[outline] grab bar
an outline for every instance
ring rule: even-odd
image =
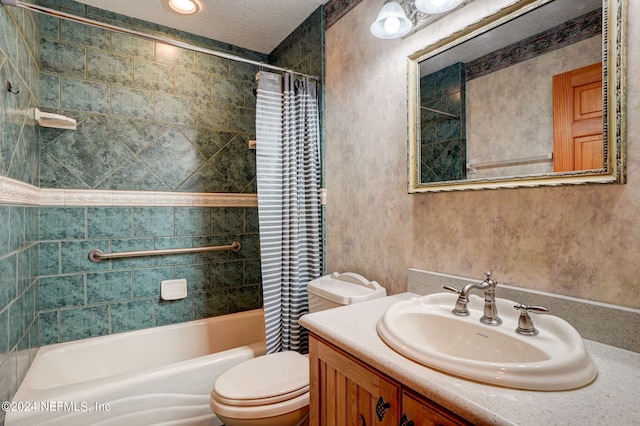
[[[467,169],[471,171],[475,171],[478,169],[492,168],[513,166],[540,163],[553,162],[553,155],[554,154],[550,153],[540,155],[528,157],[524,157],[505,160],[482,162],[474,162],[472,161],[467,163]]]
[[[110,253],[104,253],[99,249],[94,249],[89,252],[88,258],[93,262],[97,263],[104,259],[123,258],[178,254],[184,254],[200,252],[231,250],[237,253],[241,248],[241,242],[235,241],[230,245],[187,248],[165,249],[141,251],[120,252]]]

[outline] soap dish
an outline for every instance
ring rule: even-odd
[[[160,295],[162,300],[174,300],[183,299],[187,297],[187,283],[186,279],[176,279],[174,280],[165,280],[161,282],[161,293]]]

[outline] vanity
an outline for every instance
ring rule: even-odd
[[[585,340],[585,345],[597,368],[598,374],[593,382],[583,387],[566,391],[531,391],[484,384],[429,368],[396,352],[381,339],[376,329],[377,324],[387,310],[396,303],[420,297],[417,293],[404,293],[380,299],[303,316],[299,322],[310,331],[310,386],[310,425],[330,424],[363,425],[422,425],[430,424],[451,425],[528,425],[551,424],[583,425],[588,424],[636,424],[640,416],[637,400],[640,385],[640,354],[593,341]]]

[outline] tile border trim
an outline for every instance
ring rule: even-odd
[[[258,207],[257,194],[225,193],[196,193],[140,191],[94,190],[60,189],[45,189],[9,178],[0,176],[0,203],[39,206],[135,206],[161,207],[170,206],[195,207]]]

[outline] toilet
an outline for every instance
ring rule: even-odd
[[[218,418],[227,426],[303,426],[308,424],[309,400],[309,368],[308,357],[292,350],[257,357],[239,364],[224,372],[216,381],[210,397],[210,406]],[[386,296],[386,290],[374,281],[370,281],[358,274],[350,272],[342,273],[335,272],[309,282],[307,287],[310,313],[366,301]]]

